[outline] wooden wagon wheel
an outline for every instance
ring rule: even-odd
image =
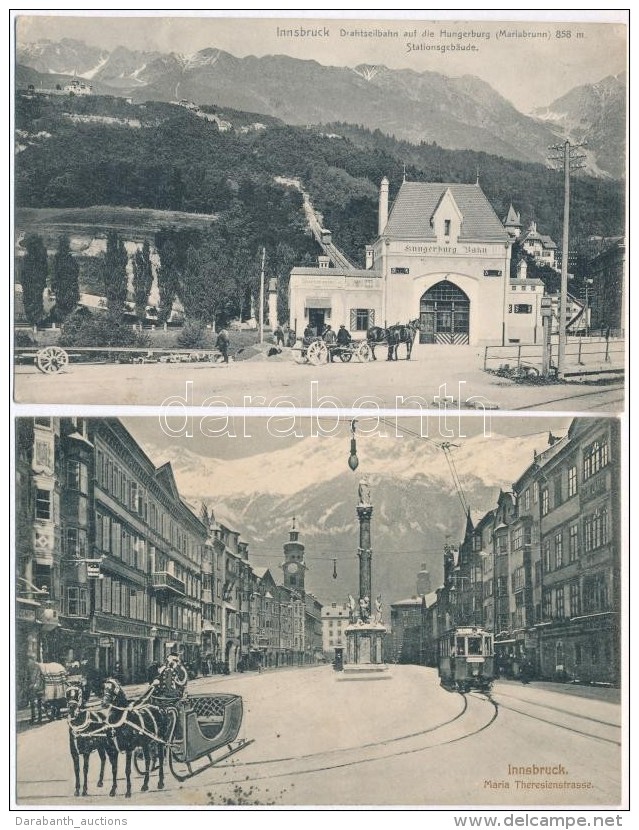
[[[307,350],[307,359],[309,363],[316,365],[327,362],[328,356],[328,347],[323,341],[317,340],[310,344]]]
[[[372,358],[372,349],[367,341],[362,341],[364,342],[360,343],[355,353],[358,361],[363,362],[369,362]]]
[[[36,355],[36,365],[38,369],[44,373],[52,374],[63,371],[69,363],[69,358],[68,354],[64,349],[54,346],[49,346],[38,351]]]

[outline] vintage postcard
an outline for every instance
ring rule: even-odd
[[[625,801],[621,748],[627,727],[620,700],[624,669],[621,642],[622,607],[621,440],[619,419],[582,417],[422,419],[249,418],[240,423],[167,417],[157,418],[24,417],[16,421],[16,539],[20,552],[16,598],[17,805],[22,808],[212,806],[347,806],[619,808]]]
[[[498,827],[541,826],[550,813],[559,827],[619,825],[629,805],[627,688],[628,592],[627,253],[628,11],[610,12],[125,12],[13,12],[12,294],[10,675],[11,803],[17,823],[64,824],[69,812],[132,828],[136,811],[187,810],[195,825],[213,810],[430,810],[453,828],[473,813]]]
[[[281,399],[312,409],[321,393],[333,396],[348,409],[365,397],[385,409],[416,409],[450,396],[463,407],[619,412],[623,409],[625,348],[627,20],[625,14],[589,15],[552,19],[504,15],[504,19],[314,18],[27,14],[15,18],[14,305],[15,400],[19,403],[160,405],[173,395],[187,396],[194,406],[210,400],[264,407]]]

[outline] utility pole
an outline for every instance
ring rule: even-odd
[[[265,266],[265,248],[263,246],[260,283],[260,302],[259,319],[260,343],[263,343],[264,335],[264,288]]]
[[[561,155],[550,156],[548,160],[562,162],[564,175],[564,203],[563,226],[561,278],[558,338],[558,377],[562,379],[565,369],[566,333],[566,324],[568,273],[569,241],[570,178],[570,171],[584,167],[579,162],[584,159],[586,155],[574,155],[573,151],[586,144],[572,144],[567,138],[563,143],[549,147],[549,150],[559,153]]]

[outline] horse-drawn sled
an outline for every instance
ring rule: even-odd
[[[172,735],[167,743],[168,765],[172,774],[178,781],[182,782],[225,760],[249,746],[253,741],[237,737],[243,720],[243,700],[238,694],[225,693],[211,695],[195,695],[186,697],[175,704],[176,713],[175,724]],[[143,751],[139,749],[134,754],[133,761],[139,775],[145,775],[145,761]],[[157,769],[160,761],[156,746],[151,749],[151,771]]]
[[[228,693],[188,695],[186,691],[188,671],[177,655],[169,655],[143,694],[135,700],[129,701],[119,681],[113,678],[105,680],[101,711],[91,713],[96,723],[96,735],[106,742],[105,752],[115,749],[116,756],[122,752],[126,753],[126,797],[131,796],[131,765],[143,778],[142,792],[148,790],[151,772],[158,771],[158,789],[164,788],[164,759],[168,759],[168,767],[174,777],[182,782],[216,765],[250,745],[254,741],[238,738],[243,716],[243,702],[239,695]],[[85,738],[83,721],[69,725]],[[103,725],[101,732],[97,720],[101,718]]]

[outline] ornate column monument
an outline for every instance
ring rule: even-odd
[[[372,578],[371,519],[373,512],[368,482],[363,478],[359,485],[359,502],[356,509],[359,521],[359,593],[358,600],[349,594],[350,619],[345,631],[347,647],[344,670],[338,674],[338,679],[379,679],[390,676],[387,665],[383,662],[383,642],[386,630],[382,622],[382,601],[381,594],[377,596],[374,613],[371,609]]]

